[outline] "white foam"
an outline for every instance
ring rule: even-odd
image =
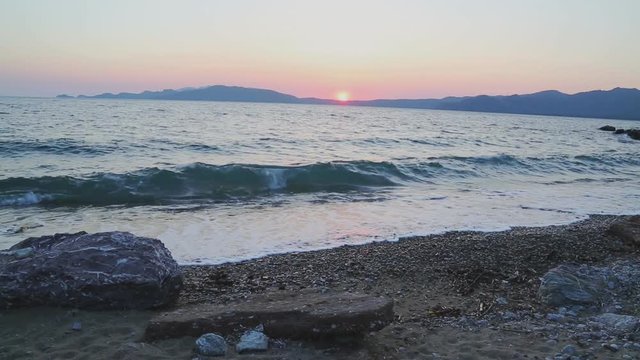
[[[37,204],[44,200],[50,198],[50,196],[36,194],[31,191],[27,193],[22,195],[8,195],[0,197],[0,206],[20,206]]]
[[[263,175],[267,177],[267,185],[270,190],[276,190],[285,188],[287,185],[287,181],[284,175],[285,169],[264,168],[260,170],[262,171]]]

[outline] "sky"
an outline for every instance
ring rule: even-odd
[[[346,91],[353,99],[395,98],[436,98],[448,96],[527,93],[550,89],[572,93],[589,90],[640,86],[640,0],[321,0],[230,0],[226,1],[190,0],[174,1],[152,0],[0,0],[0,96],[53,96],[63,93],[74,95],[125,91],[134,92],[219,84],[267,88],[303,97],[333,98]]]

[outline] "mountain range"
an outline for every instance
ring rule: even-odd
[[[170,89],[159,91],[146,91],[139,93],[105,93],[93,96],[79,95],[79,99],[135,99],[160,100],[225,101],[304,104],[347,105],[404,108],[448,110],[540,115],[617,119],[640,120],[640,90],[633,88],[616,88],[609,90],[599,90],[570,94],[552,90],[522,95],[494,96],[485,95],[462,97],[448,97],[440,99],[392,99],[356,100],[345,102],[330,99],[302,98],[272,90],[219,85],[198,88]],[[74,98],[67,95],[59,95],[58,98]]]

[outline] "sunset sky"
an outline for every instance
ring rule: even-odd
[[[0,95],[39,96],[149,90],[218,84],[267,88],[299,96],[334,98],[343,90],[358,99],[385,98],[424,98],[460,95],[525,93],[553,89],[569,92],[618,87],[640,87],[640,0],[495,0],[297,1],[291,0],[177,1],[143,0],[80,1],[64,0],[36,1],[0,0]]]

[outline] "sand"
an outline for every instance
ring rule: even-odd
[[[263,355],[238,355],[232,352],[225,358],[261,359],[500,359],[552,357],[567,344],[573,344],[593,358],[621,358],[625,355],[635,357],[640,353],[625,349],[615,352],[603,348],[600,343],[577,344],[570,329],[552,327],[538,317],[546,311],[535,297],[540,278],[547,270],[561,263],[605,264],[618,259],[638,259],[638,252],[606,234],[607,227],[620,216],[594,216],[587,220],[568,225],[531,228],[515,228],[508,231],[488,233],[458,232],[404,239],[397,242],[383,242],[302,253],[276,255],[248,261],[212,266],[184,266],[185,287],[176,306],[197,303],[229,303],[266,292],[304,289],[321,292],[351,291],[393,297],[395,304],[396,320],[383,330],[366,334],[362,340],[342,343],[320,344],[284,341]],[[139,339],[152,312],[94,312],[65,309],[19,309],[0,312],[0,359],[191,359],[194,338],[158,341],[152,344],[140,343]],[[540,322],[541,331],[518,327],[504,319],[508,313],[518,314],[518,324]],[[70,330],[74,321],[81,321],[81,331]],[[507,304],[496,304],[498,298],[506,298]]]

